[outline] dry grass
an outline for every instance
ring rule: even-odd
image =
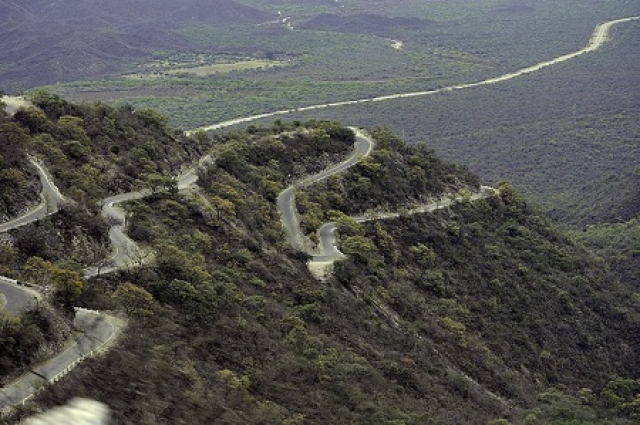
[[[286,62],[281,61],[259,60],[249,60],[230,63],[224,63],[212,64],[190,67],[185,67],[161,70],[151,73],[137,73],[124,75],[124,78],[131,79],[161,78],[166,75],[174,75],[187,73],[198,76],[205,76],[217,74],[229,73],[235,71],[240,71],[256,69],[263,69],[281,66],[285,66]]]

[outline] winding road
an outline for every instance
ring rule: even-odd
[[[54,382],[68,372],[79,362],[103,348],[113,337],[115,333],[115,328],[111,318],[97,312],[80,309],[76,309],[76,313],[73,326],[83,332],[71,346],[45,363],[34,368],[9,385],[0,389],[0,410],[24,402],[34,394],[38,387],[50,382]]]
[[[4,297],[4,305],[0,305],[0,312],[6,312],[13,315],[19,315],[22,310],[28,307],[31,303],[41,299],[41,294],[36,291],[18,284],[18,281],[0,275],[0,295]]]
[[[354,152],[343,161],[316,174],[307,177],[289,186],[280,193],[277,199],[277,207],[282,216],[284,225],[287,231],[289,241],[293,247],[300,250],[304,250],[305,243],[300,228],[297,210],[295,206],[295,189],[318,182],[333,175],[343,172],[357,163],[363,158],[369,155],[373,150],[375,143],[366,133],[359,129],[351,127],[355,134]]]
[[[78,310],[74,324],[85,333],[73,346],[8,386],[0,389],[0,409],[22,402],[34,393],[34,387],[53,380],[65,373],[80,360],[108,342],[114,336],[114,327],[107,316],[94,312]],[[422,96],[497,83],[518,77],[596,50],[604,44],[609,30],[613,25],[639,19],[639,17],[630,17],[607,22],[597,26],[587,46],[578,51],[507,74],[477,82],[446,87],[433,90],[402,93],[356,100],[314,105],[239,118],[199,128],[189,132],[217,130],[238,124],[290,113],[356,104]],[[291,242],[296,247],[303,248],[304,244],[295,207],[295,188],[311,184],[343,171],[354,165],[373,150],[374,142],[360,130],[356,130],[356,140],[353,153],[344,161],[320,173],[310,176],[287,188],[279,195],[277,203]],[[85,271],[85,277],[117,270],[130,264],[132,251],[138,247],[124,232],[126,221],[125,214],[117,207],[119,203],[148,196],[150,189],[114,196],[103,200],[102,216],[114,222],[109,234],[113,250],[110,268],[90,268]],[[20,217],[0,225],[0,233],[27,224],[55,211],[64,199],[40,165],[32,161],[39,173],[43,186],[44,201],[39,207]],[[321,252],[312,254],[315,262],[331,262],[344,256],[336,247],[334,223],[325,223],[319,230]],[[6,294],[7,304],[4,310],[18,312],[23,305],[35,296],[31,291],[16,285],[14,281],[3,278],[0,282],[0,290]],[[186,188],[197,181],[197,165],[176,179],[179,188]],[[3,97],[8,112],[13,114],[18,107],[27,105],[24,99]],[[431,211],[447,206],[446,200],[418,207],[414,213]],[[368,217],[355,218],[363,221],[396,217],[398,213],[387,213]],[[488,188],[472,195],[472,199],[489,195]]]
[[[30,162],[35,167],[38,172],[42,187],[41,196],[41,201],[39,205],[22,215],[4,223],[0,224],[0,233],[29,224],[57,212],[62,204],[64,203],[65,199],[44,168],[35,158],[31,157]]]
[[[377,220],[393,219],[398,217],[431,212],[449,207],[457,202],[467,199],[471,201],[482,199],[497,193],[497,189],[487,186],[481,186],[479,191],[468,195],[458,195],[451,197],[445,197],[439,200],[410,209],[402,213],[394,212],[386,212],[364,215],[353,217],[356,221],[360,223]],[[319,242],[319,253],[310,253],[312,257],[311,262],[333,262],[346,256],[337,248],[336,231],[336,224],[333,222],[323,223],[317,231]]]
[[[150,189],[142,190],[111,196],[101,201],[102,208],[101,215],[107,222],[112,224],[109,231],[109,237],[112,248],[112,255],[100,264],[87,268],[84,273],[84,278],[89,278],[136,266],[153,260],[153,255],[144,252],[126,233],[126,213],[116,205],[121,203],[146,197],[154,192]],[[205,155],[194,165],[174,179],[179,190],[184,190],[194,185],[198,179],[197,173],[200,168],[213,160],[210,155]]]

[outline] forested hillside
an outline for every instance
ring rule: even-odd
[[[616,417],[616,424],[631,424],[638,419],[637,393],[640,310],[638,293],[620,284],[599,259],[566,237],[508,183],[499,184],[499,192],[482,199],[467,199],[435,212],[359,224],[347,215],[378,207],[400,210],[442,195],[470,194],[478,188],[478,180],[464,168],[443,162],[426,146],[409,146],[387,129],[371,129],[376,145],[372,155],[350,170],[299,193],[299,205],[309,231],[329,216],[341,215],[338,232],[345,259],[336,263],[334,273],[326,282],[317,281],[307,270],[307,255],[290,248],[274,200],[283,187],[339,161],[351,151],[354,134],[336,122],[284,122],[206,137],[189,138],[169,127],[159,113],[95,104],[75,105],[44,93],[35,101],[42,109],[23,110],[8,122],[24,133],[26,148],[43,156],[75,204],[40,222],[12,232],[16,242],[3,248],[2,267],[20,279],[38,282],[45,275],[58,290],[53,306],[81,305],[92,309],[119,311],[130,317],[128,327],[113,348],[102,356],[84,362],[62,380],[44,391],[16,413],[19,417],[79,395],[94,398],[111,406],[115,424],[225,423],[230,424],[325,424],[330,423],[389,424],[478,424],[531,423],[602,423]],[[125,204],[129,235],[156,254],[153,262],[140,261],[136,267],[84,281],[78,274],[82,266],[97,261],[88,254],[105,255],[107,224],[100,225],[93,205],[100,196],[160,182],[165,185],[146,198]],[[197,190],[177,191],[165,177],[211,147],[216,162],[200,170]],[[88,191],[67,173],[95,167],[95,190]],[[142,170],[165,180],[141,176]]]
[[[27,135],[25,131],[10,120],[0,99],[0,145],[2,149],[0,156],[0,221],[4,221],[19,214],[24,209],[32,205],[39,200],[39,182],[35,172],[29,166],[25,148],[26,146]]]
[[[172,183],[170,175],[175,174],[201,156],[209,146],[209,138],[204,134],[197,134],[193,137],[186,137],[182,131],[165,127],[168,119],[154,110],[134,110],[129,106],[113,107],[98,103],[72,104],[57,96],[44,91],[37,91],[31,98],[36,108],[20,108],[13,117],[13,125],[19,125],[22,136],[22,153],[26,148],[32,154],[42,159],[47,165],[58,185],[75,201],[84,201],[88,206],[110,194],[125,192],[141,187],[158,187]]]
[[[616,205],[636,202],[633,197],[635,183],[630,176],[638,165],[639,151],[638,137],[639,91],[640,83],[636,67],[639,51],[640,27],[634,22],[614,28],[609,41],[599,50],[537,72],[497,84],[438,94],[432,96],[340,107],[294,114],[293,119],[304,119],[310,116],[376,125],[386,124],[411,142],[425,141],[440,155],[450,161],[466,165],[490,184],[505,179],[511,181],[531,198],[561,212],[566,221],[575,221],[576,208],[583,213],[598,209],[600,218],[605,218],[604,209],[591,201],[595,199],[617,210]]]

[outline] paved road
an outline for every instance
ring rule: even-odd
[[[334,222],[329,222],[322,225],[317,232],[320,243],[319,246],[319,253],[313,253],[311,261],[318,262],[332,262],[344,258],[344,254],[338,250],[335,232],[337,227]],[[466,198],[464,195],[457,195],[454,197],[448,197],[426,204],[419,206],[404,212],[401,214],[397,212],[386,212],[354,217],[357,222],[364,222],[376,220],[381,220],[397,218],[401,216],[409,216],[414,214],[431,212],[451,206],[453,204]],[[486,186],[481,186],[479,191],[471,194],[468,199],[472,201],[485,198],[497,192],[496,189]]]
[[[601,47],[606,41],[608,32],[613,25],[639,19],[637,16],[610,21],[596,26],[588,44],[580,50],[509,73],[496,77],[473,83],[450,86],[434,90],[410,92],[357,100],[314,105],[306,107],[280,111],[232,120],[201,128],[206,131],[214,130],[267,117],[271,117],[296,112],[326,108],[330,107],[423,96],[503,82],[526,74],[538,71],[546,67],[569,60],[588,52],[594,51]],[[315,182],[334,174],[345,170],[359,161],[362,156],[353,155],[341,168],[334,167],[312,176],[285,189],[278,197],[278,207],[281,212],[290,243],[296,248],[304,251],[304,239],[301,233],[295,205],[295,187]],[[320,254],[312,254],[314,261],[326,263],[345,257],[336,247],[335,234],[335,225],[331,223],[326,223],[318,230]],[[452,202],[441,202],[436,204],[423,206],[424,211],[431,211],[438,208],[443,208]],[[488,190],[473,194],[472,199],[482,196],[487,196]],[[379,219],[395,217],[397,213],[390,213],[382,216],[375,216]]]
[[[0,233],[23,226],[45,217],[58,211],[65,199],[60,192],[45,169],[36,158],[30,156],[30,162],[36,169],[39,175],[42,187],[40,204],[31,210],[20,216],[7,222],[0,224]],[[2,96],[2,101],[6,104],[5,109],[11,116],[15,113],[19,107],[24,107],[32,105],[27,100],[22,97],[10,96]]]
[[[374,145],[374,141],[361,130],[351,127],[355,134],[356,140],[354,144],[354,149],[351,155],[343,161],[316,174],[307,177],[291,185],[281,192],[277,199],[277,206],[285,226],[290,243],[297,249],[304,250],[304,238],[300,229],[297,210],[295,206],[295,189],[301,187],[317,182],[344,171],[356,164],[363,158],[369,155],[373,149]]]
[[[6,299],[6,304],[3,309],[0,305],[0,312],[9,313],[16,316],[18,314],[36,300],[41,298],[41,294],[31,289],[17,284],[18,281],[1,276],[0,277],[0,294],[4,295]]]
[[[79,361],[97,351],[115,335],[115,327],[106,316],[77,308],[73,326],[82,332],[73,345],[52,359],[28,372],[16,381],[0,390],[0,410],[20,403],[32,396],[34,389],[63,375],[74,365]]]
[[[18,403],[33,394],[33,386],[60,375],[79,359],[101,346],[113,336],[114,330],[113,326],[104,316],[92,313],[77,312],[75,325],[86,333],[72,347],[11,385],[0,390],[0,408]],[[474,83],[446,87],[434,90],[404,93],[357,100],[331,103],[278,111],[231,120],[197,129],[189,133],[199,130],[210,131],[260,119],[296,112],[355,104],[429,95],[441,92],[492,84],[508,80],[573,58],[584,53],[596,50],[605,42],[608,31],[613,25],[638,19],[640,17],[631,17],[607,22],[597,26],[587,46],[576,52],[504,75]],[[104,200],[103,215],[118,222],[109,233],[116,254],[112,257],[114,264],[125,262],[126,253],[132,242],[123,231],[125,217],[123,212],[114,205],[129,200],[138,199],[147,195],[146,191],[118,195]],[[360,132],[357,136],[354,152],[348,159],[334,167],[302,180],[297,186],[302,186],[313,183],[345,170],[370,153],[374,143]],[[301,237],[294,204],[295,185],[284,190],[278,198],[278,206],[283,214],[283,219],[294,243],[298,242]],[[337,258],[342,255],[335,246],[334,232],[335,226],[328,222],[320,228],[322,254],[316,256],[315,260]],[[18,289],[5,280],[0,280],[0,285],[7,293],[7,308],[18,308],[27,298],[23,289]],[[40,165],[34,164],[40,174],[43,187],[48,186],[52,190],[43,195],[56,207],[63,199]],[[196,176],[194,167],[178,179],[178,187],[185,187],[195,182]],[[32,218],[22,217],[4,225],[5,230],[36,220],[41,212],[33,212]],[[6,97],[7,111],[12,114],[20,106],[28,104],[22,99]],[[428,210],[446,206],[443,204],[423,206]],[[389,213],[376,219],[394,216],[395,213]],[[45,214],[50,211],[45,202]],[[474,197],[485,196],[478,192]]]
[[[140,265],[153,259],[153,255],[144,252],[126,233],[126,213],[117,205],[125,202],[144,198],[152,194],[150,189],[120,194],[106,198],[101,201],[102,207],[101,215],[107,222],[112,224],[109,231],[109,237],[112,248],[112,255],[100,264],[85,269],[83,277],[88,278],[96,276],[115,272],[119,270]],[[198,169],[213,161],[211,155],[205,155],[193,166],[175,178],[178,189],[183,190],[193,185],[198,181]]]
[[[32,164],[37,170],[42,184],[41,203],[35,208],[29,211],[21,216],[4,223],[0,224],[0,233],[6,232],[33,222],[58,211],[60,206],[65,200],[64,198],[46,171],[42,166],[35,158],[30,159]],[[39,293],[23,286],[17,285],[15,280],[0,276],[0,292],[6,299],[6,303],[0,311],[12,314],[17,314],[34,301],[34,298],[41,298]]]
[[[112,255],[100,264],[85,269],[84,277],[88,278],[102,274],[111,273],[120,269],[131,266],[136,261],[141,260],[143,256],[142,252],[136,243],[126,235],[125,231],[126,223],[126,216],[124,211],[117,207],[117,204],[124,202],[143,198],[152,194],[151,190],[140,191],[121,194],[106,198],[101,201],[102,207],[101,215],[111,226],[109,230],[109,237],[112,248]]]
[[[42,185],[41,198],[40,204],[31,210],[20,216],[4,223],[0,224],[0,233],[23,226],[36,221],[57,212],[61,206],[65,201],[65,199],[45,169],[33,156],[30,161],[37,171]]]

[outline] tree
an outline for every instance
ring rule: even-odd
[[[358,261],[363,263],[367,263],[371,255],[376,252],[375,244],[369,239],[363,236],[353,236],[349,237],[346,237],[341,244],[341,249],[346,255],[351,256]]]
[[[30,131],[32,135],[39,133],[49,133],[53,131],[53,126],[43,111],[39,109],[31,107],[32,108],[24,108],[20,107],[14,115],[14,120],[18,122]]]
[[[71,305],[81,294],[84,287],[84,283],[81,278],[80,274],[76,271],[59,267],[54,265],[51,271],[51,279],[56,289],[56,296],[60,302],[67,305]]]
[[[36,89],[32,94],[30,99],[34,105],[38,107],[44,111],[46,115],[54,119],[56,119],[65,114],[69,108],[69,103],[59,96],[55,95],[44,89]]]
[[[53,266],[51,262],[45,260],[38,256],[34,256],[29,258],[23,267],[22,273],[25,279],[32,283],[44,286],[48,285],[50,281],[51,270]]]
[[[63,139],[68,140],[73,140],[85,146],[89,147],[91,141],[84,128],[84,122],[82,118],[68,115],[63,115],[58,120],[58,131]]]
[[[77,271],[61,266],[56,265],[39,257],[35,256],[28,259],[23,268],[23,277],[33,283],[44,286],[52,286],[56,292],[55,294],[57,299],[64,304],[70,305],[82,292],[84,284],[80,275]]]
[[[24,167],[25,156],[24,151],[29,140],[29,136],[24,130],[14,123],[8,123],[0,125],[0,146],[2,146],[2,153],[0,159],[0,164],[1,168]]]
[[[160,129],[166,127],[168,121],[167,117],[156,111],[152,109],[143,109],[135,112],[135,116],[145,127],[152,128]]]
[[[151,314],[154,300],[153,296],[143,288],[129,282],[125,282],[118,287],[113,296],[128,315],[139,316],[146,316]]]
[[[167,192],[171,195],[177,194],[178,188],[176,180],[171,177],[155,173],[146,173],[141,176],[145,182],[145,185],[151,186],[152,193]]]
[[[211,199],[211,204],[215,210],[216,214],[216,217],[218,221],[226,217],[230,217],[235,216],[235,205],[232,201],[228,200],[214,194]]]

